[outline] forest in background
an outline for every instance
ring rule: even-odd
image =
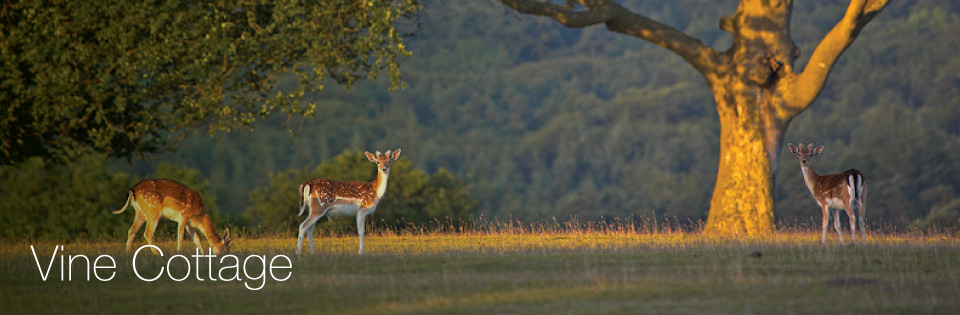
[[[240,217],[267,206],[294,214],[297,204],[275,200],[296,200],[295,184],[283,198],[269,199],[261,194],[276,182],[290,181],[283,174],[301,174],[343,153],[403,148],[403,159],[428,173],[450,170],[477,202],[473,215],[524,221],[649,216],[695,221],[705,219],[717,170],[719,124],[712,96],[702,78],[682,59],[654,45],[597,27],[567,29],[549,20],[517,15],[494,1],[423,1],[418,34],[406,42],[414,56],[400,61],[406,89],[387,93],[389,82],[358,83],[349,91],[333,86],[308,97],[319,104],[313,120],[274,120],[256,125],[255,130],[189,137],[180,142],[176,151],[143,161],[114,160],[108,170],[148,177],[162,163],[197,170],[208,183],[218,209],[227,216]],[[960,48],[960,4],[918,0],[895,2],[885,9],[840,59],[816,103],[792,122],[784,142],[824,144],[824,152],[813,164],[820,175],[857,167],[868,178],[867,221],[904,226],[926,217],[956,224],[960,211],[960,57],[956,53]],[[625,6],[679,29],[722,51],[729,46],[730,36],[717,28],[718,19],[735,11],[736,1],[624,1]],[[804,185],[796,159],[785,149],[781,156],[776,189],[776,216],[779,221],[808,223],[819,219],[820,211]],[[842,15],[847,1],[797,1],[791,31],[803,54],[796,65],[801,69],[818,41]]]
[[[319,103],[315,120],[262,123],[253,131],[236,132],[213,138],[198,136],[185,139],[176,151],[157,160],[197,168],[207,177],[224,213],[239,214],[251,204],[248,192],[269,182],[271,174],[314,165],[346,151],[404,148],[404,158],[427,170],[448,169],[465,179],[471,195],[480,202],[477,214],[525,221],[547,218],[592,220],[604,216],[651,216],[696,220],[705,219],[717,168],[719,124],[711,94],[700,76],[680,58],[656,46],[597,27],[567,29],[549,20],[517,15],[494,1],[423,1],[418,35],[407,42],[415,56],[402,60],[405,89],[389,94],[386,82],[362,83],[347,91],[332,86],[314,98]],[[820,174],[859,168],[869,181],[867,220],[905,225],[939,208],[960,213],[960,59],[955,52],[960,50],[960,5],[933,1],[897,1],[887,8],[844,54],[814,105],[792,122],[784,142],[824,144],[826,150],[813,164]],[[628,1],[623,4],[696,37],[720,50],[728,46],[731,37],[716,26],[720,18],[735,10],[736,1]],[[797,160],[785,148],[778,171],[776,215],[782,221],[819,219],[820,212],[803,183]],[[802,68],[816,44],[843,13],[846,1],[797,1],[791,30],[803,54],[796,64]],[[133,173],[149,173],[151,163],[134,163]]]

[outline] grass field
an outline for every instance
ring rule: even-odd
[[[56,243],[3,243],[0,247],[0,314],[45,313],[125,313],[148,314],[187,313],[465,313],[753,313],[776,314],[817,313],[960,313],[960,241],[952,238],[873,234],[865,245],[839,246],[833,233],[827,246],[819,245],[819,236],[812,233],[779,233],[760,238],[725,239],[679,232],[655,233],[569,230],[565,231],[402,234],[367,234],[365,255],[358,257],[355,234],[320,238],[316,254],[297,257],[293,252],[296,239],[287,237],[242,238],[236,241],[233,253],[242,259],[250,255],[286,255],[293,261],[292,276],[286,281],[267,280],[260,291],[248,290],[241,281],[198,281],[192,276],[181,283],[162,277],[154,282],[143,281],[133,274],[130,255],[125,253],[121,242],[87,242],[64,244],[67,255],[110,255],[117,261],[116,276],[109,281],[86,280],[82,263],[75,267],[74,281],[60,281],[59,261],[55,261],[47,281],[43,281],[29,245],[37,249],[41,265],[46,268]],[[139,255],[138,264],[154,275],[174,253],[176,244],[169,239],[160,244],[165,256]],[[185,274],[185,261],[172,262],[173,274]],[[254,264],[250,273],[257,274],[264,267]],[[205,262],[199,274],[208,274]],[[261,282],[248,280],[253,287]]]

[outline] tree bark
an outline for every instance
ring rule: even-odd
[[[793,0],[742,0],[733,16],[721,18],[719,27],[735,36],[730,50],[718,52],[689,36],[670,27],[628,10],[611,0],[567,0],[565,6],[530,0],[499,0],[521,13],[549,17],[568,27],[583,27],[602,24],[612,31],[649,41],[679,55],[701,73],[714,94],[721,127],[719,168],[705,228],[708,233],[731,235],[756,235],[772,232],[774,228],[774,208],[773,197],[777,168],[783,137],[791,120],[815,100],[836,60],[853,41],[865,25],[887,5],[890,0],[852,0],[844,16],[824,38],[813,53],[804,72],[794,72],[794,62],[800,54],[789,33]]]
[[[729,106],[745,109],[741,112],[731,111],[720,111],[721,128],[719,164],[716,182],[711,200],[706,228],[707,232],[738,235],[756,235],[773,231],[774,214],[773,191],[775,176],[776,157],[770,155],[766,140],[766,133],[762,125],[762,116],[748,100],[733,100],[736,104],[719,103],[723,107]]]

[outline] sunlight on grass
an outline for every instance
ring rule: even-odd
[[[293,312],[356,313],[513,313],[529,311],[555,313],[683,313],[709,310],[724,313],[765,313],[783,311],[794,313],[904,312],[939,313],[960,309],[956,296],[960,296],[960,241],[948,235],[872,234],[865,244],[841,246],[834,233],[822,246],[819,233],[797,229],[754,237],[716,237],[677,229],[656,231],[615,227],[504,224],[477,228],[471,232],[401,231],[381,230],[366,234],[366,255],[357,255],[357,235],[350,233],[317,234],[315,254],[294,255],[296,239],[289,235],[260,235],[236,239],[231,255],[288,255],[295,265],[290,280],[269,282],[259,291],[248,290],[238,282],[194,280],[144,282],[133,277],[122,241],[28,242],[4,242],[0,249],[0,313],[37,313],[53,305],[83,312],[172,312],[260,313]],[[45,260],[59,243],[67,255],[111,255],[118,260],[117,279],[109,281],[41,281],[29,245],[33,245]],[[167,258],[175,254],[176,243],[166,236],[159,245]],[[156,269],[163,259],[150,255],[146,262]],[[187,242],[183,255],[194,254],[193,242]]]
[[[801,231],[779,232],[757,236],[724,237],[684,231],[679,229],[663,232],[638,231],[620,227],[574,226],[513,225],[505,224],[498,226],[489,226],[469,232],[403,231],[368,231],[365,238],[369,255],[429,255],[444,254],[579,251],[657,249],[680,249],[688,247],[723,246],[748,247],[752,245],[769,247],[800,246],[822,246],[819,233],[812,231]],[[65,244],[65,252],[82,253],[86,255],[114,254],[125,253],[122,241],[96,241],[84,240],[63,242],[18,240],[0,246],[0,257],[31,255],[29,245],[37,245],[37,250],[51,250],[54,244]],[[296,238],[289,235],[259,235],[255,237],[240,237],[233,243],[232,252],[252,254],[293,254],[296,247]],[[927,235],[903,233],[869,234],[866,244],[870,246],[913,245],[933,246],[937,245],[950,246],[960,245],[958,239],[950,235]],[[350,232],[336,232],[328,235],[317,234],[314,238],[317,254],[328,255],[355,255],[358,245],[357,235]],[[158,237],[158,246],[167,253],[175,253],[176,241]],[[184,240],[182,254],[192,254],[195,247],[191,241]],[[835,234],[830,233],[825,247],[836,247],[840,246]],[[134,249],[145,244],[141,238],[134,241]],[[304,252],[309,253],[309,243],[304,239]],[[846,246],[852,245],[849,235],[845,235]],[[859,245],[863,245],[862,241],[858,238]]]

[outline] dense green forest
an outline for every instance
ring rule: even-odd
[[[286,182],[343,153],[403,148],[403,159],[429,174],[450,170],[449,180],[463,183],[477,203],[474,215],[522,220],[648,216],[696,221],[705,219],[717,170],[719,123],[712,95],[701,77],[679,57],[652,44],[595,27],[569,30],[549,20],[517,15],[494,1],[422,1],[423,8],[417,19],[418,32],[405,43],[414,56],[400,60],[406,89],[389,93],[387,80],[359,83],[348,90],[330,86],[305,98],[317,103],[315,119],[274,119],[255,125],[255,129],[225,133],[213,138],[200,134],[180,141],[176,151],[143,161],[113,160],[108,170],[142,177],[155,173],[160,162],[200,171],[221,213],[260,222],[265,192],[280,193],[277,182]],[[824,144],[824,152],[813,164],[820,175],[857,167],[868,178],[867,224],[957,224],[960,208],[960,61],[960,46],[960,4],[931,0],[897,1],[882,12],[842,56],[818,100],[791,124],[784,142]],[[720,18],[735,11],[736,1],[623,1],[626,6],[687,33],[722,51],[730,44],[730,36],[716,27]],[[806,224],[819,220],[820,211],[804,185],[797,160],[784,149],[777,178],[776,215],[781,222]],[[797,1],[791,30],[803,54],[796,66],[801,67],[821,37],[843,14],[847,1]],[[291,183],[287,196],[268,203],[278,210],[296,214],[296,185]]]
[[[551,217],[593,219],[603,216],[653,216],[704,220],[717,167],[719,125],[711,94],[697,73],[678,57],[649,43],[612,33],[601,27],[566,29],[548,20],[520,16],[493,2],[423,1],[418,35],[407,42],[415,56],[402,61],[406,89],[390,93],[385,82],[360,84],[349,90],[331,88],[316,96],[317,119],[259,124],[255,131],[235,132],[212,139],[201,135],[182,142],[177,151],[157,159],[200,169],[210,180],[224,213],[240,214],[250,203],[249,192],[268,183],[272,174],[316,164],[348,150],[404,148],[404,158],[430,171],[443,167],[463,177],[480,206],[477,215],[525,220]],[[960,76],[960,38],[953,33],[960,27],[960,6],[936,1],[898,1],[886,9],[839,61],[818,101],[790,125],[785,141],[826,145],[814,168],[822,174],[857,167],[869,180],[868,220],[905,225],[940,207],[956,209],[960,179]],[[629,6],[721,49],[729,44],[729,35],[718,29],[717,21],[735,8],[736,2],[688,1],[626,2]],[[788,152],[781,160],[777,186],[777,215],[779,220],[807,222],[820,217],[819,210],[804,186],[797,161]],[[843,13],[845,1],[796,2],[792,30],[803,54],[799,67],[825,33]],[[148,173],[153,162],[135,164],[133,172]],[[117,168],[128,170],[121,161]]]

